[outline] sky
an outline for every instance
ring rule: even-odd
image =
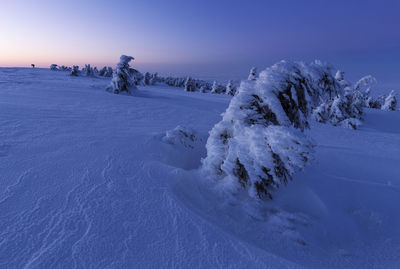
[[[30,66],[31,62],[42,68],[54,63],[61,65],[82,65],[88,63],[98,66],[115,65],[122,53],[135,57],[134,67],[140,70],[170,74],[190,74],[202,77],[245,77],[252,66],[256,66],[261,70],[282,59],[309,61],[316,59],[328,62],[349,74],[350,78],[371,74],[388,83],[400,82],[400,1],[391,0],[369,1],[281,0],[229,0],[163,0],[130,1],[118,0],[97,1],[17,0],[1,0],[0,5],[0,66]]]

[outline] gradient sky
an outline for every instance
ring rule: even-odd
[[[262,69],[282,59],[310,61],[317,58],[331,63],[355,78],[360,75],[371,74],[390,83],[400,80],[400,1],[391,0],[369,1],[279,0],[264,1],[190,0],[103,1],[49,0],[2,0],[0,4],[0,66],[28,66],[32,63],[45,67],[52,63],[67,65],[90,63],[94,65],[115,65],[121,54],[133,55],[136,59],[134,64],[139,70],[158,71],[164,74],[197,74],[201,76],[219,75],[234,78],[246,75],[251,66],[257,66]]]

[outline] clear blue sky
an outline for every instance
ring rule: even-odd
[[[353,75],[372,74],[382,80],[393,81],[400,77],[400,1],[390,0],[370,1],[278,0],[250,1],[204,0],[200,1],[168,0],[127,1],[117,0],[98,1],[12,0],[0,2],[0,66],[26,66],[33,62],[42,67],[54,63],[71,65],[89,63],[96,65],[115,65],[121,53],[135,56],[137,68],[165,73],[192,73],[206,76],[218,73],[225,75],[239,76],[246,73],[251,66],[257,66],[261,69],[281,59],[303,60],[308,61],[317,58],[329,62]]]

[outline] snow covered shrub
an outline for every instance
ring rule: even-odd
[[[60,69],[57,68],[57,64],[51,64],[50,66],[50,70],[54,71],[58,71]]]
[[[136,85],[143,85],[144,75],[142,73],[135,69],[131,68],[129,68],[129,71],[133,80],[135,86]]]
[[[227,92],[226,91],[225,87],[224,87],[220,85],[215,81],[214,81],[212,86],[211,89],[211,93],[215,94],[219,94]]]
[[[218,82],[214,81],[212,86],[211,93],[215,93],[214,94],[218,93],[218,88],[219,88],[217,83]]]
[[[380,96],[374,100],[372,102],[371,108],[380,109],[382,108],[385,102],[386,98],[384,95],[382,95]]]
[[[377,79],[370,75],[362,77],[356,84],[355,83],[354,89],[359,91],[361,92],[371,88],[372,84],[373,84],[377,82]]]
[[[85,67],[82,69],[82,73],[86,76],[94,76],[94,71],[90,64],[85,64]]]
[[[130,69],[129,62],[134,59],[134,58],[130,56],[123,55],[120,57],[120,61],[117,65],[117,68],[114,70],[112,79],[110,87],[106,90],[111,90],[116,94],[118,94],[122,92],[127,92],[125,93],[131,94],[131,91],[136,88]]]
[[[146,72],[144,75],[144,85],[150,85],[151,76],[149,72]]]
[[[345,72],[340,70],[339,69],[336,73],[335,78],[344,89],[349,88],[347,87],[351,87],[351,84],[344,79],[344,76]]]
[[[195,90],[194,84],[192,79],[190,77],[187,77],[186,81],[185,79],[184,87],[185,91],[190,92],[194,92]]]
[[[200,91],[202,93],[206,93],[207,91],[207,90],[206,86],[201,86]]]
[[[281,184],[285,184],[291,179],[293,174],[304,167],[308,160],[312,158],[312,145],[300,131],[308,126],[307,118],[309,109],[307,100],[308,96],[307,90],[315,86],[309,75],[305,76],[301,75],[301,64],[282,61],[263,71],[256,80],[243,81],[237,93],[232,99],[225,113],[221,122],[217,123],[211,131],[207,143],[207,157],[203,159],[203,169],[212,177],[218,179],[223,186],[235,192],[241,187],[247,190],[249,196],[255,198],[265,196],[272,198],[271,191]]]
[[[227,85],[226,88],[226,94],[228,94],[234,96],[236,91],[235,87],[233,85],[231,80],[229,80]]]
[[[113,71],[111,67],[106,67],[106,66],[102,68],[99,72],[99,76],[109,77],[113,77],[112,76]]]
[[[59,67],[59,70],[62,71],[70,71],[73,69],[71,67],[65,66],[63,65]]]
[[[257,78],[257,69],[258,68],[254,67],[250,70],[250,73],[248,77],[248,80],[256,80]]]
[[[79,70],[79,66],[75,66],[75,64],[72,68],[70,75],[73,76],[78,76],[80,71]]]
[[[397,102],[396,95],[394,91],[391,91],[389,95],[385,98],[385,100],[384,104],[383,104],[381,109],[384,110],[396,110]]]
[[[178,125],[177,127],[172,130],[168,130],[165,135],[162,139],[163,142],[174,145],[178,145],[180,144],[188,148],[194,148],[194,144],[196,140],[198,140],[193,129],[185,127]]]
[[[159,78],[158,77],[158,73],[156,73],[152,75],[150,81],[150,85],[154,85],[158,82]]]
[[[330,107],[329,104],[325,103],[321,103],[319,106],[312,111],[312,118],[316,121],[321,123],[325,123],[329,118],[329,111]]]

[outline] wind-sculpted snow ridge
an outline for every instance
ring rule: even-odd
[[[308,119],[311,111],[317,107],[321,111],[320,104],[334,102],[330,107],[334,108],[333,115],[328,115],[332,118],[339,114],[336,121],[345,122],[351,116],[344,113],[345,107],[339,105],[340,95],[344,93],[344,89],[337,79],[332,74],[333,68],[319,61],[308,64],[293,62],[281,61],[260,73],[259,77],[251,76],[250,80],[242,82],[237,95],[232,100],[222,119],[211,131],[207,144],[207,156],[203,161],[203,168],[212,178],[217,178],[223,187],[233,192],[237,192],[241,187],[247,190],[249,197],[260,198],[265,195],[272,199],[271,191],[283,184],[287,184],[295,172],[301,170],[312,157],[312,143],[300,133],[310,125]]]

